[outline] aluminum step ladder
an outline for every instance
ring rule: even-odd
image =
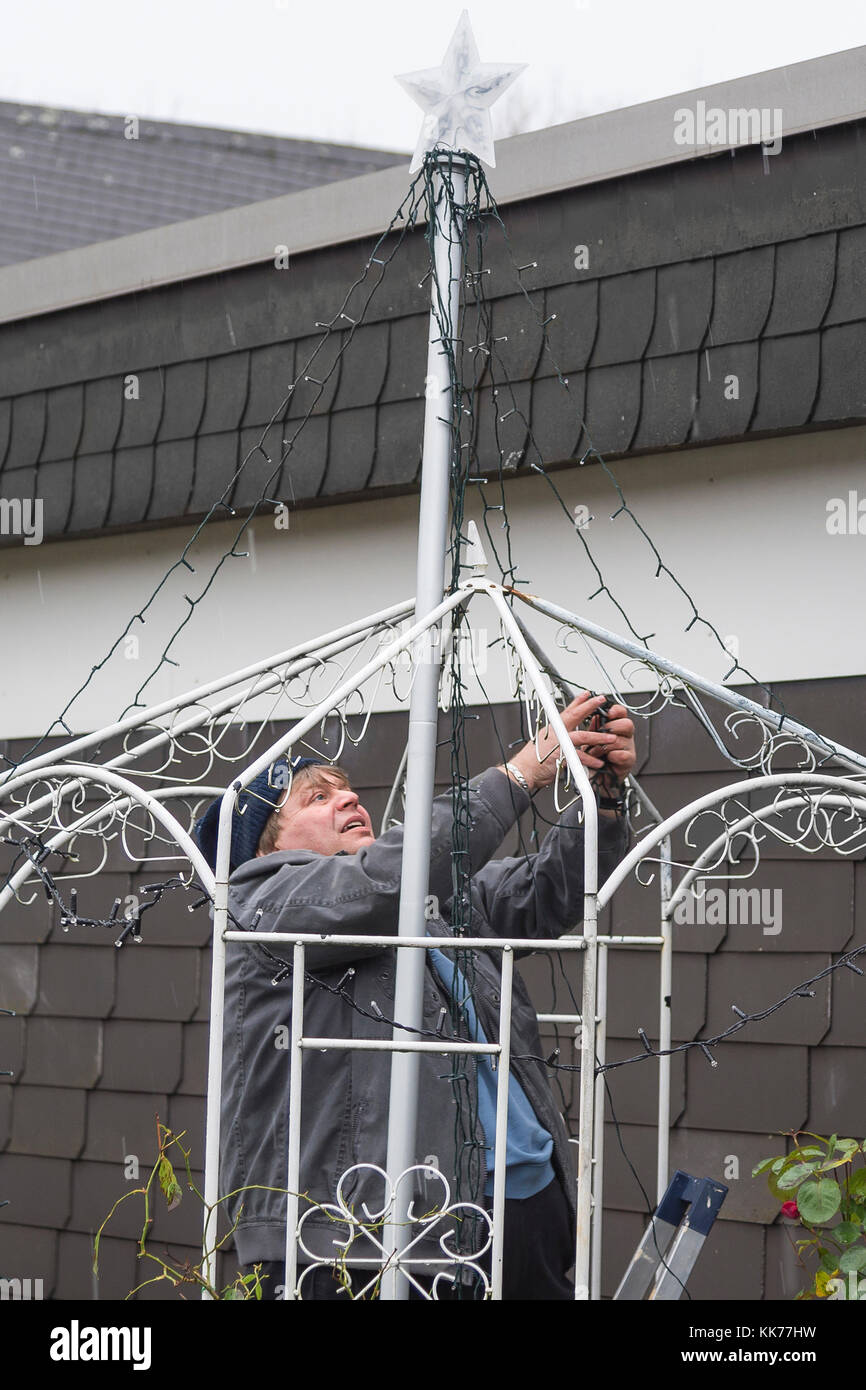
[[[678,1300],[685,1290],[686,1283],[728,1191],[728,1186],[707,1178],[697,1178],[677,1169],[614,1295],[614,1300]]]

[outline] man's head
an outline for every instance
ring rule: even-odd
[[[337,766],[314,764],[299,769],[293,776],[289,794],[283,805],[271,814],[258,841],[257,856],[294,849],[305,849],[326,855],[334,855],[341,851],[351,854],[373,843],[375,838],[369,814],[361,807],[357,793],[352,790],[347,774]]]

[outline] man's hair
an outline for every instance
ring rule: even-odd
[[[293,773],[289,796],[295,788],[309,785],[326,789],[336,780],[341,785],[348,788],[351,784],[349,777],[345,770],[337,765],[323,764],[310,764]],[[281,811],[289,798],[284,796],[280,806],[268,818],[259,840],[257,849],[259,854],[268,854],[274,851],[279,832]]]

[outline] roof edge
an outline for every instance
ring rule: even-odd
[[[292,255],[382,234],[405,196],[409,181],[407,164],[37,259],[0,269],[0,324],[272,260],[279,245]],[[678,144],[674,133],[685,109],[751,110],[782,114],[772,133],[789,136],[866,117],[866,90],[862,81],[866,45],[505,139],[497,145],[498,165],[489,180],[498,203],[505,204],[722,152],[753,141],[741,140]]]

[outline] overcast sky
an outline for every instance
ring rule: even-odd
[[[438,64],[464,4],[459,0],[423,5],[414,0],[317,0],[125,0],[0,0],[3,16],[0,100],[141,116],[410,151],[415,142],[422,116],[392,75]],[[866,44],[866,5],[860,0],[786,0],[783,6],[738,0],[474,0],[468,6],[482,61],[524,62],[530,65],[493,111],[497,135],[544,126]]]

